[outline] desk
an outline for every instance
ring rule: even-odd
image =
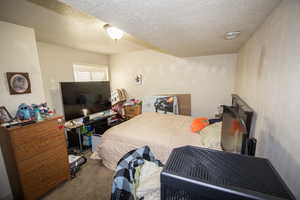
[[[102,115],[96,114],[98,115],[91,115],[92,119],[88,120],[90,121],[86,123],[81,122],[84,120],[82,118],[69,121],[70,122],[65,123],[65,127],[66,131],[70,131],[74,129],[78,137],[79,145],[79,150],[81,154],[83,151],[83,147],[82,136],[81,129],[83,126],[87,126],[89,125],[93,126],[94,130],[94,134],[98,134],[102,135],[105,131],[111,127],[108,122],[108,118],[112,117],[116,115],[116,113],[112,112],[107,112]]]

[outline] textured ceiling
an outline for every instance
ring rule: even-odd
[[[116,42],[109,38],[102,28],[105,23],[94,17],[88,15],[61,2],[53,0],[31,0],[27,1],[23,0],[6,0],[1,1],[0,12],[0,20],[9,22],[33,28],[35,29],[36,36],[39,41],[49,42],[74,48],[107,54],[121,53],[145,49],[145,47],[150,48],[154,48],[142,41],[138,40],[126,33],[124,39]]]
[[[252,34],[264,21],[273,9],[281,0],[60,0],[85,12],[102,20],[104,20],[122,29],[134,36],[147,42],[165,51],[178,56],[194,56],[237,52],[240,47],[247,41]],[[230,31],[241,31],[242,33],[238,39],[232,41],[224,40],[224,34]]]

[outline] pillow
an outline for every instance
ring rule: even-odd
[[[204,128],[209,125],[209,123],[208,118],[201,117],[203,118],[197,118],[193,120],[191,127],[192,132],[196,133],[197,132],[201,131]]]
[[[199,133],[201,137],[202,146],[206,148],[221,150],[221,138],[222,122],[218,122],[210,125],[206,127],[202,130]]]

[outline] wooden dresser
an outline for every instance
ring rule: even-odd
[[[137,105],[126,106],[124,107],[125,111],[125,115],[127,119],[130,119],[136,116],[141,114],[142,110],[142,106],[139,104]]]
[[[69,169],[66,142],[64,130],[60,125],[58,120],[63,118],[59,116],[46,119],[46,120],[22,127],[7,128],[0,128],[0,139],[1,147],[12,192],[15,199],[37,199],[52,189],[56,186],[69,178]]]

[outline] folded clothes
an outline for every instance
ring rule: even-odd
[[[136,169],[140,166],[141,166],[147,161],[151,162],[158,166],[162,166],[162,163],[158,160],[156,159],[148,146],[145,146],[140,148],[131,151],[124,155],[120,160],[117,165],[116,172],[114,176],[112,187],[112,194],[111,199],[114,200],[133,200],[137,199],[136,194],[136,188],[137,180],[135,177],[136,173]]]
[[[138,183],[136,189],[136,196],[138,199],[149,200],[160,200],[160,174],[163,168],[164,167],[160,167],[156,164],[145,160],[144,164],[140,167],[139,174]]]

